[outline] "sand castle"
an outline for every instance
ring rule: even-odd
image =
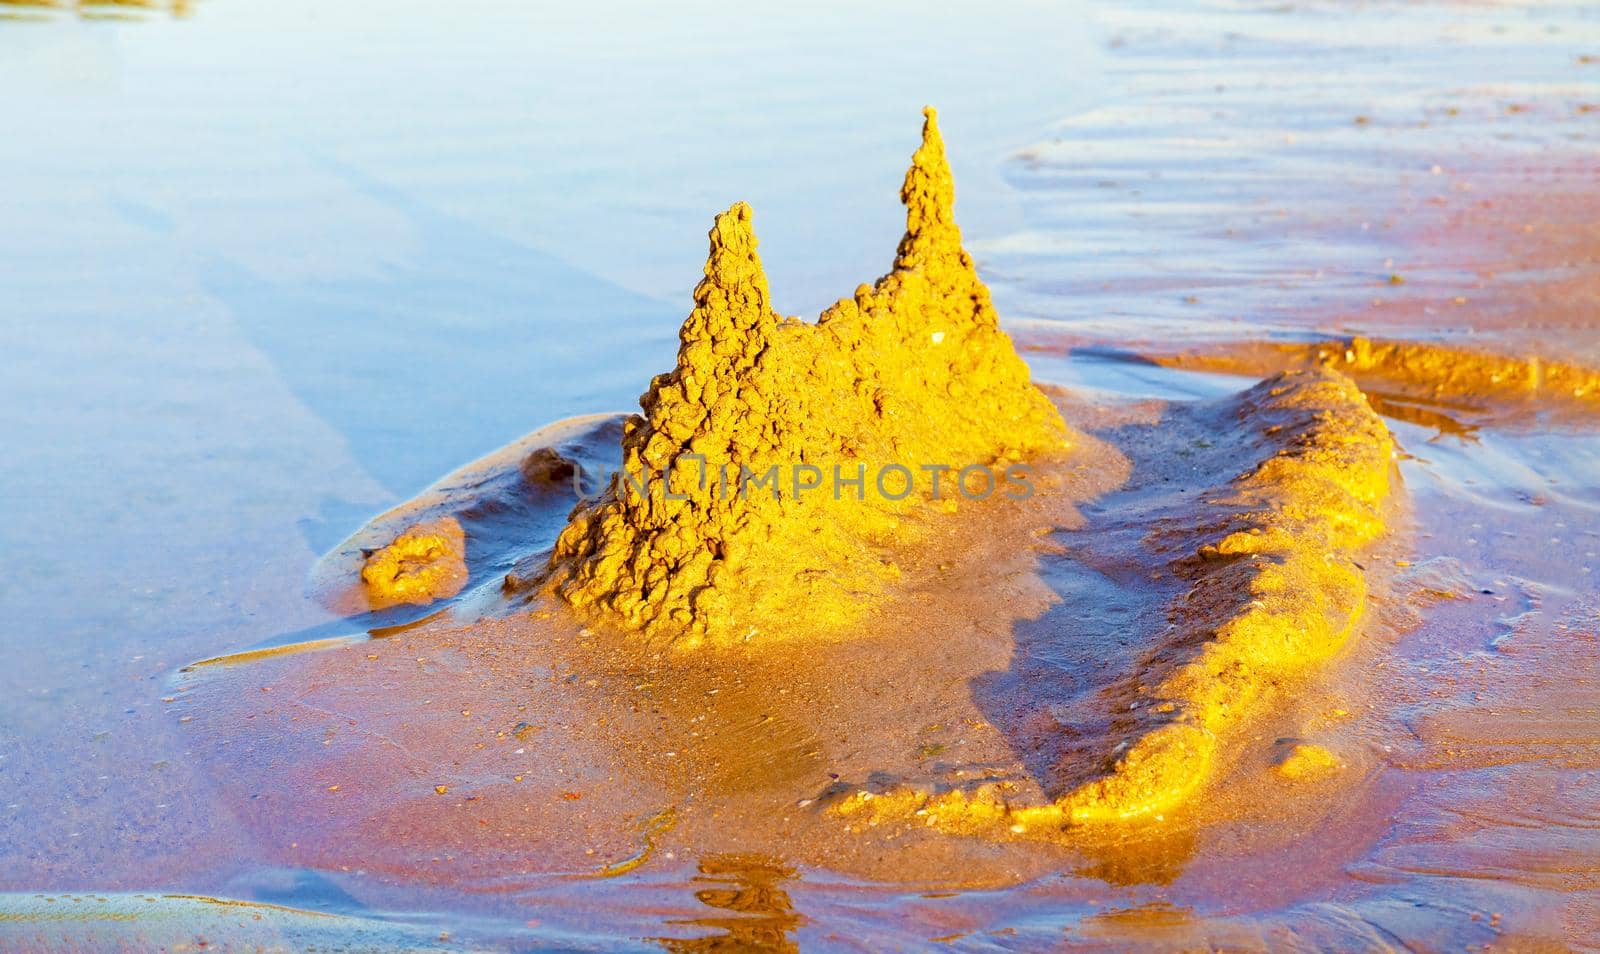
[[[632,628],[671,635],[681,644],[745,641],[802,606],[810,629],[821,632],[846,625],[877,606],[897,572],[892,551],[916,542],[916,516],[932,495],[949,504],[958,494],[929,486],[936,469],[948,465],[950,482],[972,464],[997,469],[1068,446],[1068,430],[1006,337],[953,218],[953,184],[933,110],[927,109],[923,137],[901,189],[908,225],[890,273],[827,309],[813,325],[773,311],[747,204],[739,203],[715,219],[705,277],[694,292],[695,306],[682,327],[677,368],[653,381],[623,437],[623,467],[600,498],[577,509],[550,558],[546,580],[570,604]]]
[[[505,580],[514,597],[566,605],[631,644],[726,647],[777,639],[815,640],[872,632],[896,610],[902,567],[991,529],[986,521],[957,528],[948,519],[973,496],[962,480],[977,471],[986,499],[1020,466],[1044,485],[1041,497],[993,533],[1049,532],[1073,509],[1069,496],[1051,496],[1050,475],[1103,463],[1107,446],[1072,430],[1011,346],[953,220],[953,185],[933,111],[927,110],[922,140],[901,188],[908,226],[890,273],[807,323],[773,311],[748,207],[740,203],[715,219],[707,265],[682,331],[676,368],[656,378],[620,431],[621,466],[597,496],[578,501],[550,551],[522,559]],[[1192,404],[1138,438],[1159,450],[1150,480],[1169,480],[1166,463],[1202,434],[1229,446],[1190,492],[1154,508],[1132,507],[1150,545],[1132,558],[1185,585],[1168,607],[1165,631],[1132,634],[1140,650],[1129,670],[1096,688],[1086,722],[1063,726],[1047,746],[1054,766],[1028,795],[1009,782],[907,777],[872,790],[844,781],[815,800],[837,814],[906,821],[956,833],[1053,838],[1074,825],[1142,819],[1175,807],[1211,778],[1229,734],[1273,700],[1274,684],[1337,653],[1360,620],[1367,585],[1356,551],[1382,533],[1393,447],[1388,431],[1351,378],[1322,364],[1273,376],[1232,399]],[[413,527],[384,548],[363,548],[368,602],[422,601],[462,586],[462,521],[518,512],[518,499],[569,482],[581,488],[581,468],[538,434],[472,466],[377,523]]]

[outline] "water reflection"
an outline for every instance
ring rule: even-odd
[[[151,14],[166,12],[175,18],[186,18],[193,14],[196,6],[194,0],[0,0],[0,19],[36,19],[51,13],[75,13],[83,19],[140,20]]]
[[[806,920],[796,912],[789,894],[781,885],[796,877],[793,869],[759,855],[734,854],[710,856],[699,863],[699,872],[692,882],[706,886],[694,892],[699,902],[726,914],[676,921],[671,923],[714,929],[722,933],[687,939],[658,938],[663,947],[672,952],[764,951],[771,952],[795,952],[800,949],[792,934]]]
[[[1182,826],[1156,832],[1153,837],[1133,842],[1114,842],[1103,845],[1084,847],[1085,863],[1075,872],[1081,876],[1095,878],[1113,886],[1170,885],[1185,871],[1196,851],[1196,837],[1194,829]]]
[[[1428,441],[1432,443],[1450,437],[1463,444],[1478,442],[1479,425],[1459,419],[1441,408],[1446,406],[1441,402],[1431,406],[1415,400],[1364,388],[1364,393],[1374,410],[1385,417],[1432,429],[1437,433]]]
[[[1195,924],[1193,909],[1186,906],[1176,906],[1166,902],[1154,901],[1125,907],[1113,907],[1086,919],[1081,926],[1083,940],[1100,939],[1125,943],[1135,938],[1142,944],[1153,946],[1164,942],[1180,946],[1191,935],[1185,932]]]

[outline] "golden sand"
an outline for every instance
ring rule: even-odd
[[[465,556],[465,534],[459,522],[453,517],[443,517],[412,526],[390,543],[369,555],[361,571],[369,602],[375,609],[403,603],[425,604],[454,595],[462,589],[468,578]]]
[[[1274,770],[1285,779],[1292,781],[1300,781],[1324,777],[1338,771],[1341,767],[1341,762],[1335,754],[1323,746],[1303,742],[1292,745],[1274,765]]]
[[[1272,682],[1330,657],[1343,646],[1360,618],[1366,596],[1364,572],[1352,555],[1385,529],[1381,506],[1389,491],[1392,445],[1388,431],[1352,382],[1334,371],[1285,372],[1245,392],[1236,408],[1237,425],[1254,435],[1261,455],[1225,489],[1203,501],[1212,541],[1174,560],[1171,570],[1190,585],[1169,611],[1173,630],[1156,642],[1139,670],[1104,694],[1104,704],[1114,716],[1104,761],[1058,766],[1065,790],[1047,804],[1010,804],[1003,784],[937,791],[908,784],[888,793],[857,792],[833,806],[842,815],[864,813],[876,818],[918,816],[945,830],[970,833],[1008,829],[1015,834],[1049,835],[1073,824],[1111,822],[1156,815],[1180,804],[1211,776],[1221,738],[1266,703]]]
[[[1109,488],[1128,480],[1127,457],[1069,427],[1011,347],[952,219],[953,185],[932,110],[902,189],[908,225],[891,273],[807,323],[774,312],[746,205],[738,204],[715,220],[705,274],[683,327],[677,367],[655,379],[621,434],[622,468],[598,497],[579,501],[547,557],[530,573],[515,569],[506,582],[515,595],[565,603],[585,622],[604,622],[608,642],[646,667],[655,654],[637,652],[640,637],[682,649],[887,633],[926,602],[929,564],[942,570],[957,552],[990,554],[944,585],[961,596],[946,618],[976,617],[975,632],[1014,611],[983,592],[985,576],[1017,575],[1013,554],[1031,549],[1041,534],[1076,523],[1075,496],[1048,485]],[[1210,406],[1198,421],[1231,450],[1207,471],[1209,485],[1174,511],[1157,572],[1184,583],[1169,606],[1165,632],[1135,635],[1144,653],[1096,693],[1100,728],[1061,726],[1071,742],[1049,746],[1055,765],[1031,788],[1004,779],[973,784],[905,775],[887,791],[846,788],[819,794],[818,803],[839,814],[906,820],[947,832],[1054,839],[1075,825],[1160,817],[1212,779],[1227,736],[1275,702],[1274,685],[1329,658],[1344,645],[1362,615],[1367,583],[1356,552],[1383,532],[1393,447],[1388,431],[1352,379],[1319,360]],[[580,468],[547,442],[528,438],[515,463],[472,468],[462,493],[432,494],[429,506],[396,510],[433,517],[370,557],[362,574],[374,599],[426,601],[454,586],[463,545],[460,525],[447,514],[515,509],[475,504],[473,495],[581,485]],[[928,465],[1037,469],[1045,492],[1005,515],[927,486],[890,494],[881,476],[896,464],[917,476]],[[1152,425],[1143,442],[1168,448],[1147,463],[1157,481],[1177,476],[1193,422]],[[754,660],[731,657],[705,665],[748,670]]]
[[[1173,354],[1151,353],[1150,360],[1167,367],[1234,374],[1265,375],[1287,368],[1324,367],[1346,374],[1370,392],[1394,400],[1417,400],[1444,404],[1457,412],[1503,424],[1515,422],[1519,416],[1535,420],[1559,421],[1565,417],[1591,421],[1600,409],[1600,371],[1580,364],[1541,358],[1538,354],[1510,355],[1439,343],[1354,337],[1309,343],[1251,343]]]
[[[706,271],[681,332],[677,367],[655,379],[623,437],[623,468],[601,497],[576,511],[550,557],[547,582],[573,606],[626,627],[673,636],[680,647],[705,641],[735,643],[772,635],[777,622],[803,607],[808,633],[837,631],[878,608],[899,571],[894,554],[918,540],[917,521],[934,494],[923,466],[997,468],[1067,446],[1068,431],[999,326],[997,316],[953,219],[953,183],[932,109],[900,195],[907,209],[907,229],[890,274],[828,308],[814,325],[774,312],[747,206],[739,203],[715,219]],[[908,472],[917,482],[916,491],[898,500]],[[947,490],[941,500],[949,508],[958,496]]]

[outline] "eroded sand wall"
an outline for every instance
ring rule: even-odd
[[[1009,829],[1013,834],[1050,837],[1068,825],[1123,821],[1157,815],[1180,804],[1211,778],[1223,737],[1270,701],[1277,682],[1332,656],[1345,644],[1360,619],[1366,596],[1365,573],[1355,554],[1383,532],[1394,445],[1387,429],[1349,377],[1318,368],[1280,374],[1224,403],[1218,422],[1248,436],[1242,470],[1232,481],[1204,493],[1180,537],[1192,541],[1167,568],[1188,585],[1169,607],[1169,624],[1134,670],[1101,693],[1098,706],[1110,716],[1109,731],[1092,733],[1065,747],[1045,790],[1054,797],[1045,804],[1013,803],[1005,784],[934,787],[903,784],[883,793],[862,789],[835,800],[834,811],[880,818],[918,817],[945,830],[972,834]]]

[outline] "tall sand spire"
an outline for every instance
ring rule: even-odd
[[[680,351],[676,369],[656,379],[641,401],[647,415],[641,440],[648,450],[647,463],[658,472],[699,438],[695,452],[704,452],[715,437],[732,440],[733,419],[734,392],[722,385],[747,376],[761,354],[770,344],[778,318],[771,308],[769,287],[758,252],[751,207],[741,201],[716,217],[709,235],[709,251],[702,281],[694,289],[695,306],[680,330]]]
[[[687,345],[691,338],[737,331],[754,331],[770,327],[775,317],[770,306],[770,290],[757,249],[759,244],[753,228],[751,207],[739,201],[716,217],[709,235],[710,248],[703,278],[694,291],[695,307],[683,327],[679,338]]]
[[[932,256],[940,253],[947,255],[961,252],[960,231],[954,220],[954,181],[945,153],[943,139],[938,127],[936,110],[926,106],[921,145],[914,153],[901,190],[901,200],[907,212],[907,230],[898,250],[896,268],[910,269],[929,264]]]

